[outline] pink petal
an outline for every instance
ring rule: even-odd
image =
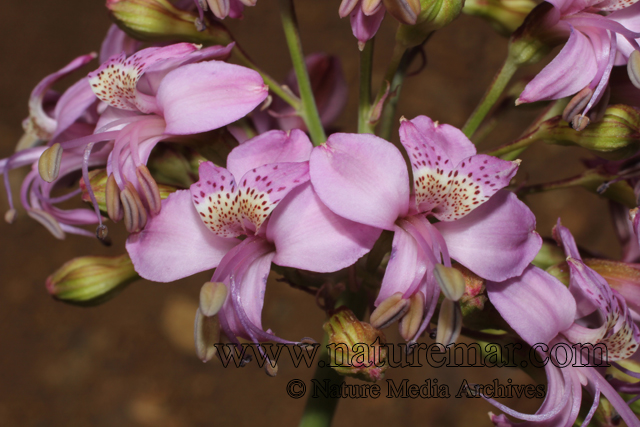
[[[573,324],[575,313],[575,302],[569,291],[559,280],[537,267],[532,265],[527,267],[522,275],[508,280],[501,283],[487,282],[487,292],[490,300],[501,315],[518,334],[524,340],[531,345],[539,343],[548,343],[560,333],[568,328]]]
[[[258,73],[247,68],[218,61],[185,65],[171,72],[163,79],[157,94],[157,100],[167,123],[167,133],[176,134],[190,134],[203,132],[218,128],[233,122],[245,116],[261,103],[268,96],[268,89]]]
[[[221,238],[212,233],[202,222],[192,204],[189,191],[179,190],[171,195],[162,202],[162,211],[156,216],[151,218],[144,229],[139,233],[130,235],[126,243],[126,247],[136,270],[144,279],[160,282],[170,282],[203,271],[215,268],[226,252],[238,244],[238,240]]]
[[[242,308],[249,319],[257,328],[262,329],[261,319],[267,280],[270,270],[272,261],[276,252],[270,252],[253,261],[243,276],[239,291],[242,304]]]
[[[249,140],[234,148],[228,156],[227,161],[227,169],[236,177],[241,177],[250,170],[257,167],[272,163],[293,162],[304,162],[308,161],[313,147],[309,139],[305,133],[296,129],[288,133],[283,131],[278,130],[268,131]]]
[[[309,182],[293,190],[287,198],[282,201],[272,215],[267,226],[267,238],[276,245],[276,255],[273,262],[279,265],[318,272],[333,272],[351,265],[370,250],[380,234],[380,230],[350,221],[336,215],[323,204]]]
[[[141,44],[141,42],[131,38],[115,24],[112,24],[109,29],[100,49],[99,61],[102,63],[106,61],[114,55],[118,55],[124,52],[127,56],[132,54],[138,49]]]
[[[467,215],[485,202],[499,190],[508,185],[512,177],[516,174],[519,162],[506,161],[487,155],[481,154],[464,159],[455,169],[447,174],[450,183],[450,187],[442,205],[434,208],[434,216],[442,221],[454,221]]]
[[[398,292],[403,294],[424,278],[426,271],[426,261],[424,256],[415,239],[408,233],[400,227],[395,226],[394,235],[390,257],[381,286],[380,290],[375,302],[376,306],[392,295]]]
[[[497,193],[487,202],[462,219],[450,222],[441,222],[434,225],[445,239],[451,257],[455,259],[481,277],[494,281],[502,281],[522,273],[538,252],[543,241],[535,231],[535,217],[526,205],[519,200],[513,193],[504,190]]]
[[[336,133],[330,136],[326,144],[314,148],[310,161],[310,175],[315,190],[323,202],[335,213],[353,221],[379,228],[393,230],[395,220],[407,214],[409,201],[409,180],[405,162],[400,152],[390,143],[373,135]]]
[[[84,114],[91,105],[97,102],[95,95],[91,89],[87,78],[83,78],[67,89],[57,102],[54,113],[57,123],[56,129],[52,137],[52,140],[63,132]]]
[[[377,12],[370,16],[365,15],[360,6],[358,6],[350,13],[350,19],[353,35],[357,38],[360,43],[364,43],[375,36],[385,15],[385,7],[380,7]]]
[[[559,53],[525,88],[519,97],[517,102],[531,102],[556,99],[575,94],[591,83],[598,71],[598,66],[595,53],[590,40],[585,34],[569,25],[571,33],[568,41]]]

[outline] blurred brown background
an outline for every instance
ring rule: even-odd
[[[209,278],[209,272],[170,285],[139,282],[100,308],[77,308],[53,301],[44,290],[44,278],[71,257],[87,254],[122,254],[124,235],[117,231],[113,248],[103,248],[95,241],[71,235],[63,242],[55,239],[24,214],[11,226],[1,222],[0,271],[2,275],[0,293],[0,426],[204,426],[229,424],[296,425],[305,402],[287,397],[284,385],[295,377],[308,382],[313,372],[282,363],[277,378],[269,378],[253,364],[242,369],[222,368],[217,361],[204,365],[193,355],[192,324],[200,285]],[[35,1],[3,3],[0,26],[0,158],[10,155],[21,134],[20,122],[27,114],[27,99],[36,82],[78,55],[97,50],[110,23],[102,0]],[[421,74],[407,81],[398,112],[410,118],[422,114],[461,127],[478,100],[506,53],[506,42],[479,19],[463,16],[432,38],[426,47],[428,66]],[[413,423],[429,426],[490,425],[486,414],[492,407],[478,399],[414,400],[384,398],[341,401],[334,425],[403,425]],[[297,1],[305,53],[323,51],[340,55],[352,90],[346,110],[337,127],[354,132],[356,121],[357,48],[347,19],[338,19],[338,0],[301,0]],[[579,190],[532,196],[528,201],[538,216],[538,231],[546,236],[559,215],[587,248],[614,256],[618,254],[605,203]],[[244,21],[228,22],[234,33],[258,63],[276,77],[283,78],[290,66],[274,0],[260,0],[255,8],[248,9]],[[274,281],[268,287],[263,324],[290,340],[308,336],[321,340],[323,315],[309,296]],[[588,153],[570,148],[535,147],[525,154],[518,179],[532,183],[569,176],[580,170],[579,158]],[[463,378],[477,382],[513,378],[515,384],[531,382],[521,372],[504,369],[482,370],[413,368],[391,370],[387,377],[421,384],[427,378],[437,378],[455,393]],[[374,85],[378,86],[393,45],[394,22],[388,16],[376,41]],[[483,146],[494,146],[515,137],[536,112],[525,109],[509,116]],[[536,411],[539,401],[506,402],[521,410]],[[13,171],[11,181],[17,190],[23,173]],[[387,334],[394,340],[399,339],[391,327]],[[8,207],[2,195],[0,207],[4,211]]]

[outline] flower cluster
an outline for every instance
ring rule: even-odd
[[[550,347],[589,344],[579,355],[601,362],[612,362],[608,371],[590,366],[546,364],[547,395],[536,415],[523,414],[483,395],[505,414],[489,416],[497,427],[514,424],[506,415],[540,426],[571,426],[578,420],[605,424],[601,395],[628,426],[640,426],[633,404],[640,396],[638,357],[640,308],[640,237],[638,149],[640,145],[640,91],[639,5],[613,0],[590,2],[571,0],[519,5],[496,1],[486,11],[477,3],[471,13],[487,17],[504,32],[522,25],[511,35],[507,60],[465,128],[459,129],[424,116],[399,119],[398,133],[392,132],[399,86],[431,33],[458,17],[463,2],[403,0],[342,0],[338,15],[349,17],[362,54],[361,91],[358,132],[338,132],[330,127],[346,105],[347,83],[338,58],[319,53],[303,58],[290,0],[279,0],[294,67],[283,85],[255,65],[222,24],[223,17],[239,18],[256,0],[167,1],[163,0],[108,0],[107,5],[119,26],[110,28],[99,54],[82,55],[41,81],[32,92],[23,136],[14,155],[0,161],[10,206],[5,218],[11,224],[17,217],[8,175],[15,167],[31,166],[20,188],[21,209],[61,240],[67,233],[94,236],[108,245],[110,223],[122,222],[128,234],[124,254],[112,259],[86,256],[68,262],[46,280],[48,291],[57,299],[83,305],[104,302],[139,277],[156,282],[171,282],[205,271],[214,271],[201,290],[194,331],[197,355],[206,362],[216,356],[215,344],[224,340],[240,347],[243,339],[255,344],[265,358],[264,342],[306,346],[314,341],[263,327],[262,316],[268,277],[272,269],[291,285],[313,294],[330,317],[324,328],[332,342],[385,339],[381,330],[395,323],[410,349],[426,334],[444,347],[457,341],[461,334],[522,342],[539,355],[559,362]],[[623,262],[584,257],[569,230],[558,221],[552,233],[557,245],[544,241],[536,231],[536,219],[521,195],[578,185],[610,199],[616,227],[624,248]],[[557,44],[565,45],[544,69],[524,85],[515,102],[553,101],[519,139],[488,153],[479,153],[471,139],[517,68],[536,61]],[[578,177],[534,186],[515,185],[522,150],[537,141],[580,145],[608,158],[586,160],[587,171]],[[400,22],[395,55],[376,99],[371,101],[371,41],[387,12]],[[60,95],[51,86],[98,57],[100,64]],[[373,381],[381,379],[385,369],[368,369],[364,364],[337,372]],[[351,311],[348,301],[356,299],[369,311],[368,323]],[[90,203],[90,208],[65,208],[61,204],[75,198]],[[627,105],[611,104],[623,84]],[[278,367],[269,362],[266,372],[275,376]],[[136,11],[148,11],[131,27]],[[627,74],[621,76],[614,66],[626,66]]]

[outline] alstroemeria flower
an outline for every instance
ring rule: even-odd
[[[518,334],[521,338],[531,345],[540,344],[556,345],[562,343],[577,344],[605,344],[607,351],[605,362],[626,359],[637,351],[640,335],[623,298],[597,273],[583,263],[574,240],[569,231],[559,223],[554,229],[554,238],[564,247],[570,270],[570,285],[568,289],[554,277],[532,265],[519,277],[500,283],[487,283],[488,297],[501,315]],[[491,403],[508,414],[538,426],[571,426],[577,418],[582,398],[581,386],[587,387],[594,399],[584,424],[588,424],[598,405],[601,392],[607,398],[629,426],[640,426],[640,422],[609,382],[593,367],[579,365],[575,362],[563,369],[547,367],[548,391],[545,401],[534,416],[516,412],[490,399]],[[491,418],[497,426],[508,426],[513,424],[502,414]],[[588,360],[593,360],[599,354],[595,352]]]
[[[63,142],[62,148],[85,147],[85,157],[89,159],[93,143],[114,140],[107,168],[113,183],[107,192],[109,215],[115,222],[123,217],[128,230],[133,233],[144,227],[147,219],[147,210],[152,214],[157,214],[161,207],[157,186],[145,165],[151,151],[158,142],[171,136],[201,133],[224,126],[246,115],[266,98],[268,90],[259,74],[253,70],[211,59],[225,59],[234,45],[224,47],[214,46],[203,49],[187,42],[163,47],[146,48],[127,58],[124,53],[111,58],[89,75],[89,82],[96,96],[107,105],[99,120],[94,136]]]
[[[579,94],[573,114],[585,116],[604,94],[613,66],[626,64],[629,55],[633,49],[639,49],[635,39],[640,37],[640,24],[628,25],[638,21],[640,9],[631,2],[616,0],[599,1],[569,0],[553,0],[548,2],[554,6],[544,17],[543,30],[564,34],[568,39],[564,47],[558,54],[525,88],[517,100],[517,104],[556,99]]]
[[[378,297],[375,302],[376,306],[399,294],[406,304],[395,304],[401,316],[412,298],[421,301],[412,317],[423,318],[423,309],[427,313],[419,327],[408,328],[403,334],[405,340],[414,339],[426,328],[437,303],[440,290],[434,277],[434,268],[441,263],[450,268],[453,258],[480,276],[492,280],[503,280],[521,274],[540,248],[542,241],[535,231],[535,219],[530,210],[511,193],[499,190],[507,185],[516,172],[519,163],[505,161],[486,155],[477,155],[475,147],[457,128],[432,122],[428,117],[420,116],[411,121],[403,120],[400,130],[401,141],[411,160],[414,182],[411,196],[408,172],[402,154],[392,144],[373,135],[359,134],[332,134],[324,145],[315,148],[310,161],[311,180],[321,200],[335,213],[350,220],[395,233],[390,258]],[[430,218],[441,222],[432,224]]]
[[[238,146],[228,156],[227,169],[205,162],[200,165],[200,180],[188,190],[177,191],[164,200],[161,212],[151,219],[144,230],[128,237],[127,248],[136,270],[142,277],[159,282],[168,282],[202,271],[217,267],[211,281],[224,283],[230,292],[219,314],[221,326],[228,338],[235,342],[242,337],[258,342],[269,340],[283,341],[262,329],[261,315],[267,276],[272,262],[279,265],[318,272],[331,272],[347,267],[369,251],[379,234],[376,230],[339,217],[322,204],[308,181],[308,159],[313,147],[307,136],[298,129],[288,134],[280,130],[268,132]],[[242,241],[235,238],[246,236]]]

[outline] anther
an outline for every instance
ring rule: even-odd
[[[106,246],[111,246],[112,242],[110,237],[109,236],[109,232],[107,226],[103,224],[100,225],[96,227],[96,236],[101,243]]]
[[[122,203],[124,223],[128,232],[133,233],[138,232],[143,229],[146,224],[147,218],[147,214],[138,193],[133,185],[128,181],[124,189],[120,194],[120,199]]]
[[[278,366],[276,362],[271,360],[267,358],[267,360],[265,364],[265,371],[267,375],[271,377],[275,377],[277,375],[278,371]]]
[[[635,87],[640,88],[640,52],[634,50],[630,55],[628,60],[627,67],[628,74],[630,79],[632,83]]]
[[[109,217],[112,221],[117,222],[121,220],[123,216],[123,210],[120,199],[120,190],[118,186],[115,178],[113,174],[108,176],[105,192],[105,197],[106,201],[107,213]]]
[[[35,220],[42,224],[53,236],[61,240],[65,238],[65,234],[61,227],[59,223],[53,216],[46,212],[39,209],[31,209],[27,211],[27,212],[30,217]]]
[[[9,209],[5,214],[4,218],[7,223],[12,224],[15,220],[17,215],[17,211],[14,209]]]
[[[209,317],[214,316],[219,312],[223,305],[228,294],[228,289],[224,283],[220,282],[206,282],[202,287],[200,293],[199,307],[203,315]]]
[[[563,111],[562,115],[562,119],[571,124],[574,117],[581,114],[582,110],[587,106],[593,95],[593,91],[590,87],[585,87],[572,98],[567,105]]]
[[[159,190],[156,182],[145,165],[139,165],[136,170],[136,175],[150,211],[154,215],[159,213],[161,209],[161,199]]]
[[[465,279],[461,272],[454,268],[445,266],[441,264],[437,264],[434,269],[434,275],[445,297],[453,301],[458,301],[463,296],[465,289]]]
[[[417,332],[422,322],[424,311],[425,300],[422,292],[418,292],[409,299],[410,303],[408,311],[402,318],[399,325],[399,331],[401,336],[407,341],[413,338]]]
[[[446,346],[455,342],[458,338],[460,334],[462,326],[462,314],[460,306],[458,303],[448,299],[444,299],[440,307],[436,336],[435,342]]]
[[[217,351],[215,344],[220,341],[220,329],[217,316],[209,317],[203,315],[199,308],[196,313],[194,328],[194,335],[196,354],[204,363],[210,360],[216,355]]]
[[[581,131],[585,129],[590,123],[590,119],[586,116],[579,114],[575,116],[574,116],[570,124],[573,129],[577,131]]]
[[[38,161],[38,170],[41,178],[47,182],[52,182],[58,178],[63,150],[59,143],[55,143],[43,152]]]
[[[387,298],[371,313],[370,319],[370,323],[374,328],[381,329],[385,328],[395,321],[400,318],[409,310],[410,302],[408,299],[403,298],[402,293],[398,292]]]

